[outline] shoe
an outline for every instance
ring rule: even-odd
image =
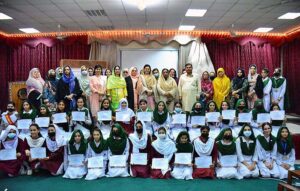
[[[27,170],[27,175],[30,176],[32,175],[32,170],[30,169]]]
[[[24,167],[25,166],[21,166],[20,171],[19,169],[19,174],[22,175],[26,175],[26,171]]]

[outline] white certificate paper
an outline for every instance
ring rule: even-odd
[[[131,155],[131,159],[130,163],[133,165],[147,165],[147,153],[134,153],[132,154]]]
[[[130,114],[127,112],[116,112],[116,121],[125,122],[129,122],[130,120]]]
[[[186,124],[186,114],[173,114],[172,117],[172,124]]]
[[[197,167],[198,168],[210,168],[210,165],[212,165],[212,158],[211,156],[207,156],[203,155],[205,156],[196,157],[195,160],[195,164]]]
[[[283,110],[279,110],[277,111],[272,111],[270,112],[270,116],[272,120],[284,120],[285,116],[285,111]]]
[[[271,120],[270,115],[269,113],[259,113],[261,114],[257,114],[257,123],[263,123],[268,122],[269,124]]]
[[[137,120],[149,122],[153,121],[152,120],[152,112],[137,112]]]
[[[126,167],[126,162],[127,160],[126,155],[112,155],[114,156],[110,156],[109,159],[109,166],[112,167]]]
[[[220,160],[222,168],[223,167],[236,167],[237,165],[237,155],[224,155],[226,156],[221,156]]]
[[[88,158],[88,163],[87,167],[90,168],[103,168],[103,156],[96,156],[94,157]]]
[[[35,123],[38,124],[39,127],[48,127],[50,123],[50,118],[48,117],[37,117],[39,118],[35,118]]]
[[[204,126],[206,121],[205,116],[191,116],[191,125],[197,125]]]
[[[231,120],[235,118],[236,112],[235,110],[224,110],[223,109],[222,114],[223,119],[227,119]]]
[[[66,113],[55,113],[57,114],[53,114],[53,123],[67,123],[67,117]]]
[[[83,121],[84,123],[85,119],[85,112],[79,111],[73,111],[72,114],[72,121]]]
[[[32,120],[30,119],[21,119],[17,121],[18,130],[19,129],[29,129],[30,125],[32,124]]]
[[[220,113],[218,112],[210,112],[206,113],[207,122],[219,122]]]
[[[97,113],[98,119],[98,121],[111,121],[112,119],[112,111],[110,110],[106,110],[104,111],[100,111]]]
[[[243,123],[251,123],[252,118],[252,114],[250,113],[239,113],[238,118],[238,122]]]
[[[0,150],[0,161],[12,160],[16,160],[16,149],[4,149]]]
[[[169,167],[169,162],[167,158],[153,158],[152,161],[152,169],[168,169]]]
[[[85,158],[83,154],[75,154],[71,155],[68,155],[68,159],[69,165],[74,166],[82,166],[83,164],[83,162]]]
[[[38,147],[34,148],[30,148],[30,154],[32,159],[41,159],[46,158],[46,148],[44,147]]]
[[[175,153],[175,163],[178,164],[188,165],[191,164],[192,157],[191,153]]]

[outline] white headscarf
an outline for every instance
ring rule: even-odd
[[[54,125],[55,129],[55,138],[54,142],[48,135],[46,138],[46,142],[47,148],[50,150],[48,151],[54,152],[56,151],[61,147],[65,145],[65,141],[62,130],[57,127],[57,125]]]
[[[176,152],[177,151],[175,143],[170,139],[169,138],[167,134],[167,130],[165,129],[166,134],[166,138],[165,139],[161,139],[159,138],[153,142],[152,141],[152,146],[154,147],[156,151],[165,156],[169,158],[169,156]]]
[[[126,112],[130,113],[130,117],[134,117],[135,115],[133,111],[128,106],[128,102],[126,98],[122,98],[119,102],[119,105],[117,109],[116,110],[116,111],[121,112]],[[123,101],[124,103],[125,101],[127,105],[126,108],[123,109],[122,106]]]
[[[207,142],[205,143],[204,143],[199,139],[201,138],[196,138],[194,141],[194,147],[196,152],[199,156],[206,155],[210,155],[213,149],[215,140],[212,138],[208,138]]]
[[[0,139],[5,149],[16,149],[18,144],[18,137],[19,133],[17,127],[13,125],[8,125],[1,137]],[[12,131],[12,129],[16,131],[16,135],[14,139],[13,140],[5,141],[7,138],[8,132],[9,134],[11,129]]]
[[[34,68],[30,70],[28,78],[26,82],[27,93],[28,95],[31,91],[36,90],[40,93],[43,93],[43,87],[45,83],[45,82],[42,78],[40,74],[39,68],[38,70],[38,68]],[[33,75],[34,72],[37,72],[35,71],[39,72],[39,74],[38,78],[35,78]]]
[[[139,149],[145,149],[147,145],[148,137],[148,135],[146,131],[144,122],[143,121],[139,121],[137,122],[141,122],[143,127],[143,133],[141,138],[139,138],[138,133],[136,131],[136,125],[135,123],[134,129],[134,133],[131,133],[129,136],[130,141],[132,142],[133,146],[138,148]]]

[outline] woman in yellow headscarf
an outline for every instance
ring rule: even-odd
[[[228,96],[228,95],[230,91],[230,79],[225,75],[225,71],[223,68],[219,68],[217,71],[217,77],[213,80],[213,84],[214,92],[213,99],[216,103],[218,108],[220,108],[221,104],[221,102],[225,100],[226,96]]]

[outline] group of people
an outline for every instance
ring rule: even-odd
[[[43,80],[37,68],[31,69],[27,83],[28,100],[23,101],[21,111],[17,111],[13,102],[7,103],[7,111],[2,114],[1,121],[0,152],[0,170],[11,176],[36,173],[39,169],[46,169],[53,175],[61,175],[65,178],[75,179],[84,177],[88,180],[104,177],[139,177],[188,179],[203,178],[234,178],[239,179],[260,176],[264,177],[287,178],[287,171],[294,168],[295,151],[291,135],[283,120],[272,120],[268,123],[257,123],[257,115],[283,109],[286,80],[280,74],[280,69],[276,69],[272,78],[268,77],[268,69],[263,69],[261,75],[257,74],[255,65],[250,66],[247,78],[243,69],[237,69],[237,76],[230,81],[223,68],[218,68],[216,78],[213,73],[204,72],[200,80],[197,74],[192,73],[192,64],[186,64],[185,71],[178,80],[175,69],[163,69],[160,75],[158,69],[151,70],[150,65],[145,65],[141,73],[135,66],[122,72],[119,66],[114,67],[113,72],[106,68],[104,76],[101,65],[97,65],[93,68],[81,67],[81,76],[76,77],[69,66],[48,71],[47,81]],[[46,154],[44,158],[32,158],[31,154],[34,148],[45,148]],[[16,159],[1,160],[1,154],[12,149],[16,152]],[[222,111],[235,109],[235,119],[223,119]],[[251,122],[239,122],[239,114],[251,112],[252,117]],[[219,111],[221,114],[217,121],[209,122],[206,114]],[[27,129],[19,127],[19,122],[26,119],[32,120]],[[58,114],[64,114],[65,121],[57,123],[54,117]],[[42,119],[48,118],[48,125],[42,127],[37,123]],[[205,124],[197,124],[196,117],[205,117]],[[74,113],[83,112],[84,120],[78,120]],[[178,115],[185,116],[185,123],[175,121]]]

